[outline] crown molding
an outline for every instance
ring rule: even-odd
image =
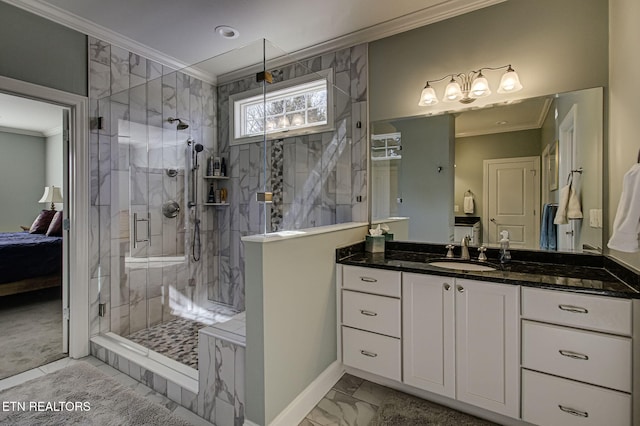
[[[47,3],[42,0],[2,0],[4,2],[87,35],[117,46],[129,51],[196,78],[212,84],[216,83],[215,77],[190,67],[190,65],[150,47],[79,16]]]
[[[269,60],[267,65],[270,69],[324,54],[360,44],[374,41],[444,20],[507,1],[508,0],[450,0],[439,4],[356,31],[321,43],[286,54],[280,57]],[[256,64],[241,70],[223,74],[217,76],[218,83],[222,84],[240,79],[260,70],[261,64]],[[277,46],[280,50],[285,51]]]
[[[44,133],[43,132],[31,130],[21,129],[10,127],[0,126],[0,132],[7,133],[19,134],[22,135],[38,137],[45,137]]]
[[[508,0],[448,0],[433,6],[356,31],[282,56],[269,61],[270,68],[274,68],[291,62],[387,37],[507,1]],[[228,73],[218,76],[213,76],[179,60],[129,38],[55,6],[46,3],[42,0],[1,0],[7,3],[85,34],[115,45],[212,84],[231,82],[250,74],[250,70],[259,66],[259,64],[247,67],[240,71]]]
[[[46,130],[42,132],[43,136],[48,137],[50,137],[61,134],[63,130],[62,126],[56,126],[56,127]]]

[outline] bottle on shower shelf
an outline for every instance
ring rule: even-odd
[[[210,188],[209,190],[207,202],[210,203],[214,203],[215,199],[215,192],[213,184],[210,184]]]
[[[223,156],[221,159],[221,168],[220,175],[223,176],[227,176],[226,164],[225,159]]]
[[[215,157],[214,159],[213,172],[213,176],[220,176],[221,174],[221,164],[220,157]]]
[[[214,158],[215,157],[211,156],[208,161],[207,166],[206,176],[213,176],[214,168]]]

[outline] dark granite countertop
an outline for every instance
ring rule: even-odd
[[[413,243],[387,242],[386,253],[368,253],[364,251],[364,244],[360,243],[337,250],[337,262],[341,264],[453,277],[541,288],[624,298],[640,298],[640,286],[635,282],[626,283],[611,272],[606,257],[599,255],[583,255],[550,253],[523,251],[512,251],[512,261],[504,265],[492,260],[497,258],[497,251],[490,249],[487,253],[489,259],[488,263],[497,270],[484,272],[452,270],[432,266],[428,261],[439,260],[453,260],[444,258],[443,246]]]

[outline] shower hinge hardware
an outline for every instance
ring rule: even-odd
[[[259,192],[256,194],[256,198],[257,202],[262,203],[272,203],[273,199],[273,195],[272,192]]]
[[[63,221],[63,230],[68,231],[70,230],[70,220],[67,218],[66,217]]]
[[[271,72],[267,71],[262,71],[264,72],[260,72],[256,73],[256,82],[260,83],[261,82],[265,81],[268,83],[273,83],[273,77]]]
[[[98,117],[97,118],[97,129],[102,130],[104,129],[104,117],[100,116]]]
[[[356,128],[358,128],[358,129],[362,127],[362,125],[361,121],[357,121],[356,124]]]
[[[363,196],[360,195],[356,196],[356,202],[362,202],[362,197]]]
[[[63,319],[65,320],[69,320],[70,318],[70,311],[69,307],[64,307],[63,310]]]
[[[98,307],[99,307],[99,311],[98,313],[99,317],[104,317],[106,313],[106,303],[100,303]]]

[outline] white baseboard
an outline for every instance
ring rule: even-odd
[[[255,423],[254,423],[249,420],[245,419],[243,425],[244,426],[260,426]]]
[[[305,417],[318,403],[335,384],[345,372],[343,364],[339,361],[335,361],[330,365],[289,404],[268,426],[285,426],[298,425]],[[254,425],[246,421],[245,421],[245,425]]]

